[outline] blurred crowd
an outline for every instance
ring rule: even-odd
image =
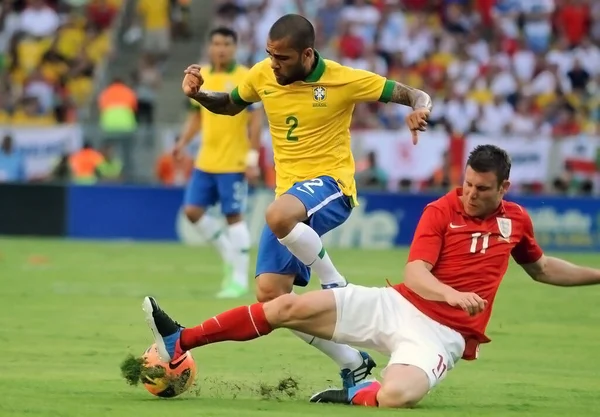
[[[586,0],[211,0],[215,10],[210,26],[229,26],[239,34],[238,61],[249,66],[266,57],[264,49],[270,26],[284,13],[302,13],[317,26],[317,49],[323,56],[353,67],[370,70],[428,92],[435,99],[429,127],[449,133],[452,145],[435,175],[422,188],[438,188],[457,183],[462,167],[460,139],[471,133],[533,137],[542,134],[560,138],[581,133],[600,134],[600,1]],[[78,110],[89,104],[99,66],[112,56],[113,32],[125,0],[0,0],[0,125],[39,126],[78,121]],[[190,0],[137,0],[132,18],[125,23],[124,43],[137,44],[140,53],[130,71],[109,81],[95,101],[100,112],[99,126],[110,143],[114,143],[127,168],[132,151],[120,147],[145,128],[152,128],[165,63],[174,42],[190,37],[189,14]],[[401,129],[408,108],[370,103],[356,106],[353,129]],[[386,189],[388,175],[378,166],[376,154],[369,154],[358,163],[357,179],[363,188]],[[155,179],[165,184],[182,184],[190,174],[192,161],[175,167],[164,154],[157,163]],[[556,191],[590,188],[567,166],[555,183]],[[393,189],[414,190],[415,185],[402,179]]]
[[[70,123],[78,120],[78,110],[88,105],[94,91],[94,78],[101,63],[112,56],[114,24],[120,13],[124,0],[0,0],[0,125],[29,126],[44,126],[60,123]],[[143,55],[136,70],[127,81],[139,97],[141,117],[147,120],[152,117],[152,108],[158,81],[157,64],[167,56],[172,35],[183,37],[190,35],[186,17],[189,0],[138,0],[133,18],[127,24],[131,27],[125,40],[141,42]]]
[[[23,150],[16,147],[13,137],[9,134],[4,134],[0,141],[0,183],[31,182],[71,183],[91,185],[101,182],[117,183],[122,181],[123,163],[115,154],[114,144],[106,143],[99,149],[95,149],[93,145],[87,142],[79,149],[71,153],[65,152],[58,155],[49,161],[49,170],[45,175],[28,178],[26,157]]]
[[[2,0],[0,15],[0,124],[43,126],[76,121],[78,116],[77,108],[87,103],[93,90],[93,79],[95,70],[103,59],[110,54],[110,28],[117,15],[122,0]]]
[[[317,49],[326,57],[356,68],[366,69],[428,92],[434,100],[434,109],[429,122],[430,129],[440,129],[449,134],[452,142],[442,164],[429,181],[418,185],[405,178],[391,188],[404,191],[447,188],[460,182],[464,150],[461,141],[467,134],[512,135],[522,138],[550,135],[557,139],[580,134],[599,134],[600,115],[600,1],[586,0],[218,0],[214,25],[227,25],[240,33],[239,61],[251,65],[266,57],[264,49],[270,27],[278,17],[286,13],[301,13],[312,21],[317,31]],[[399,129],[409,108],[370,103],[357,105],[352,129]],[[371,153],[358,163],[357,179],[362,188],[387,189],[390,185],[386,174],[377,163],[377,155]],[[563,193],[590,193],[593,173],[585,172],[583,177],[566,165],[564,171],[554,182],[552,191]],[[544,192],[543,184],[525,184],[521,191]]]
[[[600,2],[589,0],[219,0],[215,24],[230,26],[240,32],[241,42],[238,59],[248,65],[265,58],[264,47],[270,26],[282,13],[299,12],[308,17],[317,27],[318,48],[324,56],[353,67],[367,69],[417,88],[423,88],[435,98],[431,123],[454,133],[480,132],[489,134],[512,133],[523,135],[549,133],[558,137],[581,132],[596,132],[600,115],[599,107],[600,69]],[[369,105],[357,106],[354,128],[396,128],[400,126],[407,109],[397,106]]]

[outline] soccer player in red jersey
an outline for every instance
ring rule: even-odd
[[[276,328],[288,328],[333,341],[377,350],[391,356],[381,382],[365,381],[351,388],[325,390],[312,396],[311,401],[385,407],[412,407],[446,376],[460,358],[471,360],[476,358],[479,344],[491,341],[485,334],[495,296],[511,256],[537,282],[558,286],[576,286],[600,283],[600,270],[578,266],[557,258],[545,256],[534,238],[532,222],[525,210],[517,204],[502,200],[509,187],[510,159],[506,152],[494,145],[483,145],[474,149],[468,158],[463,187],[450,192],[425,208],[416,230],[405,271],[404,282],[393,287],[373,288],[351,285],[346,287],[309,292],[302,295],[287,294],[268,302],[239,307],[218,315],[193,328],[183,328],[163,311],[152,297],[145,297],[143,304],[147,322],[153,332],[160,356],[165,361],[174,360],[189,349],[222,341],[246,341],[268,334]]]

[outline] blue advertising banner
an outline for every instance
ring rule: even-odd
[[[75,186],[69,186],[67,197],[67,233],[69,237],[97,239],[167,240],[178,240],[174,224],[183,196],[182,189],[157,187],[111,186],[100,185],[90,186]]]
[[[68,193],[68,236],[78,238],[150,240],[179,240],[189,244],[204,244],[202,240],[180,210],[184,191],[179,188],[112,186],[94,186],[71,186]],[[409,245],[422,211],[426,204],[436,199],[440,195],[369,193],[361,193],[359,205],[344,225],[324,236],[325,244],[330,247],[389,248]],[[586,198],[570,198],[547,196],[523,197],[519,196],[510,199],[524,206],[532,217],[538,241],[546,251],[600,251],[600,199]],[[264,223],[264,212],[274,196],[271,192],[261,191],[251,194],[246,215],[252,238],[256,244]]]

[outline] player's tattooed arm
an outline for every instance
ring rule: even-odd
[[[400,104],[412,107],[414,109],[424,108],[431,111],[432,107],[432,102],[430,97],[428,94],[421,90],[413,88],[401,83],[396,82],[392,93],[390,101],[394,103]]]
[[[236,115],[246,108],[246,106],[234,103],[229,93],[201,90],[190,97],[211,112],[216,114],[233,116]]]

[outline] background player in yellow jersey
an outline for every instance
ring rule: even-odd
[[[258,161],[262,123],[262,110],[250,105],[232,118],[212,113],[193,101],[194,105],[174,150],[175,156],[180,155],[199,130],[202,132],[200,149],[196,161],[196,167],[186,190],[184,206],[185,214],[205,239],[213,243],[222,257],[225,267],[225,275],[221,290],[216,296],[223,298],[240,297],[248,292],[248,277],[250,238],[248,228],[242,217],[247,193],[247,185],[244,177],[251,181],[259,177]],[[236,64],[234,59],[236,50],[237,36],[235,32],[227,28],[215,28],[209,35],[209,56],[212,66],[202,69],[202,76],[207,87],[213,90],[228,93],[248,75],[248,68]],[[221,211],[225,216],[228,226],[222,231],[218,220],[206,213],[207,208],[216,204],[221,202]]]
[[[320,236],[340,225],[347,219],[356,203],[355,170],[353,157],[351,153],[349,128],[355,103],[366,101],[394,102],[414,108],[406,121],[416,144],[418,132],[425,130],[432,105],[430,97],[426,93],[387,79],[371,72],[349,68],[321,57],[314,48],[315,34],[312,24],[301,15],[282,16],[270,29],[266,50],[270,57],[253,66],[243,81],[229,94],[200,89],[204,82],[200,66],[194,65],[187,68],[182,86],[185,94],[213,113],[234,116],[255,102],[262,101],[268,118],[273,145],[276,173],[276,198],[267,209],[266,222],[259,245],[256,272],[257,299],[267,301],[292,291],[294,285],[307,286],[311,268],[319,277],[323,288],[343,287],[348,283],[334,266],[323,246]],[[349,347],[294,331],[297,336],[319,349],[339,364],[344,387],[351,387],[368,376],[375,364],[368,354]]]

